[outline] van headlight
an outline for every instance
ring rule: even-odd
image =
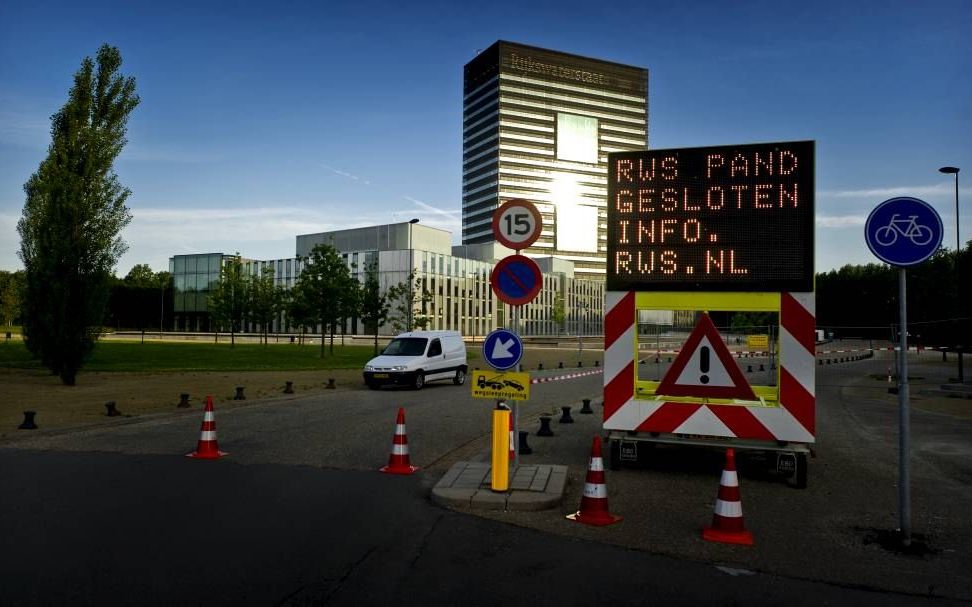
[[[402,365],[398,365],[400,366],[393,366],[392,365],[391,370],[396,371],[402,371],[406,370],[406,366]]]
[[[367,363],[364,367],[364,370],[367,371],[374,371],[374,367],[372,365],[368,364]]]

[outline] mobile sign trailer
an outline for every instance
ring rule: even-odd
[[[807,485],[807,457],[815,441],[815,303],[813,289],[814,143],[812,141],[609,153],[607,258],[607,291],[605,295],[604,429],[608,442],[611,468],[637,458],[638,444],[662,443],[727,448],[775,453],[777,471],[794,479],[799,488]],[[726,348],[713,326],[705,337],[702,325],[707,312],[771,312],[777,315],[779,364],[775,371],[775,385],[749,386],[731,357],[711,358],[724,372],[725,386],[736,386],[740,391],[714,392],[705,373],[711,356]],[[680,311],[699,320],[694,353],[685,347],[662,382],[638,379],[638,312],[642,310]]]

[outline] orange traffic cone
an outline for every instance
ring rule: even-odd
[[[198,459],[216,459],[229,454],[219,450],[218,445],[216,432],[212,397],[207,394],[204,412],[204,418],[202,423],[200,437],[198,441],[196,451],[185,456]]]
[[[703,528],[703,539],[709,541],[745,545],[753,545],[754,541],[751,533],[745,530],[735,461],[734,448],[728,448],[726,452],[726,461],[719,488],[715,506],[712,526]]]
[[[615,523],[622,520],[621,516],[609,514],[607,492],[601,448],[601,438],[595,435],[585,485],[579,511],[566,517],[571,520],[595,526],[603,526]]]
[[[409,452],[406,429],[404,409],[399,407],[397,418],[395,436],[394,434],[393,443],[388,465],[380,469],[381,472],[393,474],[409,475],[420,469],[418,467],[410,465]]]

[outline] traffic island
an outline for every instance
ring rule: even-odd
[[[456,462],[432,489],[432,501],[446,507],[479,510],[522,511],[536,511],[554,508],[561,503],[567,483],[567,465],[520,465],[512,472],[509,491],[495,492],[490,487],[491,464],[486,462]]]

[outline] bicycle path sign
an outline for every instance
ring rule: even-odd
[[[940,246],[943,238],[943,225],[940,217],[933,207],[921,200],[910,197],[896,197],[883,202],[873,209],[866,220],[865,235],[867,244],[872,253],[881,260],[891,265],[904,267],[918,264],[931,257]]]

